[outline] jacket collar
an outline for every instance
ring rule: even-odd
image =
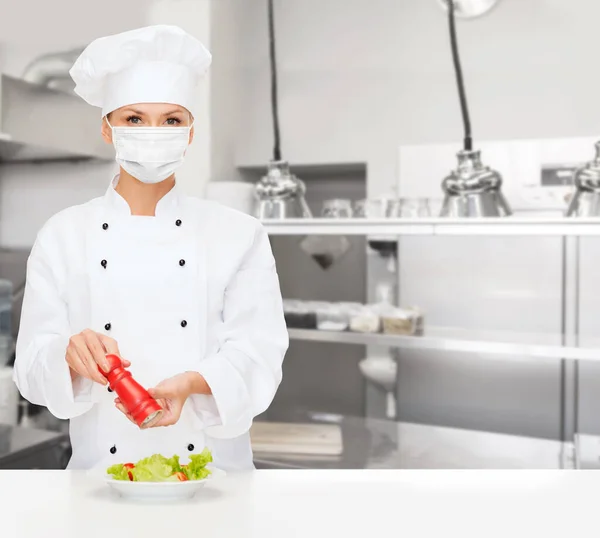
[[[165,195],[161,198],[157,204],[155,212],[155,216],[160,219],[167,218],[179,218],[182,210],[182,194],[176,183],[174,187]],[[125,199],[117,192],[115,188],[119,180],[119,173],[113,177],[104,197],[105,203],[108,207],[110,211],[119,216],[131,216],[131,211],[129,206]]]

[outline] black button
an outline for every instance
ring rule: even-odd
[[[116,446],[113,445],[110,449],[110,453],[114,455],[117,451],[117,450]]]
[[[186,263],[184,259],[180,259],[182,260],[179,260],[179,265],[183,267],[185,264]]]
[[[175,223],[177,227],[181,226],[182,222],[180,219],[177,219]]]
[[[181,323],[181,327],[185,328],[187,326],[187,322],[186,320],[182,320]]]
[[[107,230],[109,226],[108,223],[103,223],[102,225],[102,229],[105,230]]]
[[[106,323],[104,327],[106,331],[110,331],[112,326],[111,323]]]
[[[194,449],[195,448],[193,444],[190,443],[187,448],[188,450],[188,451],[192,452]]]
[[[110,386],[107,388],[107,389],[109,393],[112,393],[113,391]]]
[[[107,266],[107,260],[102,260],[101,262],[101,266],[104,268],[108,267]]]

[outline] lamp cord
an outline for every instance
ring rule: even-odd
[[[279,120],[278,101],[277,71],[276,60],[275,38],[274,19],[274,11],[273,0],[268,0],[269,37],[270,68],[271,86],[271,106],[273,126],[274,136],[273,160],[277,161],[281,161],[281,146]]]
[[[463,146],[465,151],[471,151],[473,146],[472,141],[471,125],[464,83],[460,61],[457,41],[455,19],[455,0],[447,0],[448,5],[449,23],[450,36],[452,55],[457,83],[460,102],[462,118],[464,127],[464,133]]]

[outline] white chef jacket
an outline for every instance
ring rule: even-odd
[[[281,380],[283,358],[289,344],[278,279],[267,234],[256,219],[214,203],[184,196],[176,186],[157,204],[155,217],[132,216],[127,202],[114,190],[118,177],[112,182],[105,196],[68,209],[52,217],[39,233],[27,264],[27,280],[17,346],[14,377],[21,394],[32,403],[47,407],[57,418],[70,419],[70,434],[73,453],[68,469],[85,469],[138,460],[155,453],[185,457],[209,447],[217,466],[225,470],[243,470],[253,468],[249,431],[253,418],[269,406]],[[87,328],[111,336],[118,342],[121,355],[130,360],[133,378],[149,389],[165,378],[190,370],[201,373],[211,388],[212,395],[194,395],[186,402],[179,422],[171,427],[140,430],[114,407],[114,396],[106,387],[81,377],[73,384],[64,355],[71,336]]]

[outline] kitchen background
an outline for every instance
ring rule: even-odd
[[[348,251],[325,270],[306,251],[305,237],[320,238],[320,234],[271,234],[285,299],[369,303],[393,302],[422,309],[426,347],[408,343],[391,348],[378,339],[316,338],[313,331],[296,333],[286,358],[282,387],[254,433],[257,467],[541,467],[596,466],[600,452],[600,366],[592,360],[573,362],[567,354],[517,353],[492,344],[469,351],[446,345],[452,338],[432,339],[434,327],[454,328],[465,340],[592,348],[597,342],[600,281],[596,269],[600,240],[546,235],[477,236],[413,235],[395,237],[397,256],[381,256],[368,233],[329,237],[329,249],[347,240]],[[307,187],[306,200],[315,216],[321,215],[324,201],[395,198],[428,206],[433,216],[440,210],[442,180],[455,166],[463,130],[448,37],[448,20],[440,0],[274,0],[282,154]],[[504,175],[503,191],[516,217],[561,218],[573,189],[572,171],[594,157],[594,142],[600,138],[600,111],[595,109],[600,78],[592,67],[596,58],[592,42],[600,5],[592,0],[502,0],[482,17],[456,21],[476,148],[483,150],[483,161]],[[0,73],[69,92],[68,68],[81,48],[98,36],[156,23],[177,24],[201,39],[214,54],[213,66],[198,99],[203,113],[197,118],[195,144],[177,178],[189,194],[248,204],[248,190],[239,185],[218,191],[214,183],[259,181],[272,154],[267,0],[165,0],[20,2],[6,4],[0,24]],[[26,259],[39,227],[55,212],[102,194],[116,165],[110,151],[93,138],[97,113],[57,98],[53,106],[28,105],[27,92],[4,77],[1,92],[0,129],[20,144],[0,140],[0,277],[13,282],[14,301],[12,331],[16,335]],[[17,404],[7,367],[0,383],[0,467],[61,467],[69,456],[64,427],[37,409]],[[46,144],[55,150],[50,156],[28,150]],[[48,160],[75,147],[75,159]]]

